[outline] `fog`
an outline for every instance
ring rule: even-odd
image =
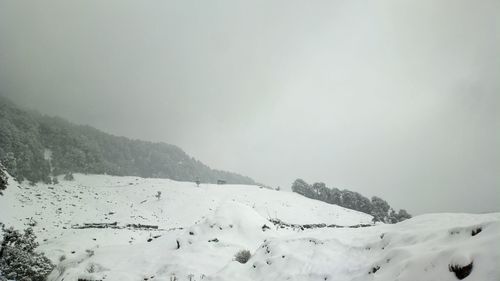
[[[379,195],[396,208],[405,208],[415,214],[431,212],[477,212],[500,211],[500,96],[500,1],[463,1],[266,1],[14,1],[0,1],[0,92],[20,105],[81,124],[87,124],[113,134],[178,145],[191,155],[214,168],[239,172],[263,183],[288,189],[296,178],[353,190],[368,196]]]

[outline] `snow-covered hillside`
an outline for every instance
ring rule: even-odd
[[[0,222],[19,228],[33,225],[41,244],[40,249],[58,265],[48,280],[285,280],[456,280],[472,263],[470,273],[465,280],[500,280],[500,214],[471,215],[467,214],[436,214],[420,216],[395,225],[380,225],[358,228],[327,227],[303,230],[276,226],[268,219],[275,219],[294,224],[321,224],[341,226],[351,226],[371,223],[371,216],[344,208],[309,199],[293,193],[239,185],[209,185],[167,180],[97,175],[75,175],[75,181],[62,181],[54,185],[39,185],[18,184],[11,179],[8,188],[0,198]],[[239,250],[249,250],[253,256],[244,265],[233,259]],[[87,223],[109,223],[109,228],[82,228]],[[158,190],[162,195],[157,199]]]

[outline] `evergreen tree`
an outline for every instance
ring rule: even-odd
[[[313,194],[312,190],[311,190],[309,185],[303,180],[301,179],[296,179],[292,185],[292,191],[300,194],[307,197],[312,198]]]
[[[35,251],[38,246],[34,232],[31,228],[25,229],[24,234],[12,228],[3,229],[4,234],[0,250],[0,276],[4,276],[10,280],[22,280],[41,281],[45,280],[54,267],[50,260],[41,253]]]
[[[325,197],[326,197],[326,193],[330,192],[329,191],[326,186],[325,183],[319,182],[321,183],[314,183],[311,187],[311,189],[313,196],[314,199],[319,199]]]
[[[373,196],[371,200],[371,201],[373,208],[372,212],[373,220],[382,222],[389,223],[389,215],[390,205],[384,200],[378,197],[374,196]]]
[[[336,188],[332,188],[328,194],[327,197],[327,202],[331,204],[335,204],[340,206],[342,203],[342,194],[340,190]]]

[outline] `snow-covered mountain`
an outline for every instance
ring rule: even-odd
[[[466,214],[434,214],[419,216],[395,225],[358,226],[371,224],[371,216],[355,211],[303,197],[297,194],[245,185],[214,185],[158,179],[77,174],[74,181],[59,180],[59,184],[47,185],[18,184],[10,177],[8,188],[0,198],[0,222],[17,228],[34,227],[40,243],[39,249],[58,265],[48,280],[294,280],[441,280],[456,280],[469,270],[465,280],[500,280],[500,213],[478,215]],[[244,264],[234,260],[235,254],[242,250],[250,250],[251,258]]]

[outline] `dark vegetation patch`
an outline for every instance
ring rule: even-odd
[[[472,262],[469,264],[464,266],[458,265],[449,265],[449,271],[454,273],[456,277],[460,280],[461,280],[469,276],[473,268],[473,262]]]
[[[475,236],[482,232],[482,227],[480,226],[478,226],[469,231],[471,236]],[[462,232],[468,232],[469,230],[465,228],[460,228],[458,229],[454,229],[450,231],[450,235],[457,235],[461,233]]]
[[[380,268],[381,267],[377,265],[377,266],[372,267],[372,268],[369,272],[369,274],[373,274],[377,272]]]
[[[250,251],[246,250],[242,250],[238,252],[237,252],[235,256],[235,260],[243,264],[244,264],[251,258],[251,254]]]
[[[474,229],[471,231],[471,236],[475,236],[481,232],[482,231],[482,227],[478,227]]]
[[[184,229],[182,227],[165,229],[160,228],[156,225],[138,224],[129,224],[121,225],[117,223],[119,222],[114,222],[110,223],[83,223],[82,225],[76,224],[71,226],[72,229],[83,229],[96,228],[100,229],[101,228],[124,229],[134,229],[138,230],[157,231],[165,231],[180,230]]]
[[[284,222],[279,219],[275,218],[271,219],[268,220],[275,225],[280,228],[290,228],[296,230],[314,229],[319,228],[354,228],[369,227],[374,225],[372,224],[361,224],[346,226],[331,224],[328,225],[323,223],[319,224],[296,224],[288,223]]]
[[[8,182],[7,177],[7,175],[5,173],[5,169],[0,162],[0,195],[3,195],[3,189],[4,191],[7,187]]]

